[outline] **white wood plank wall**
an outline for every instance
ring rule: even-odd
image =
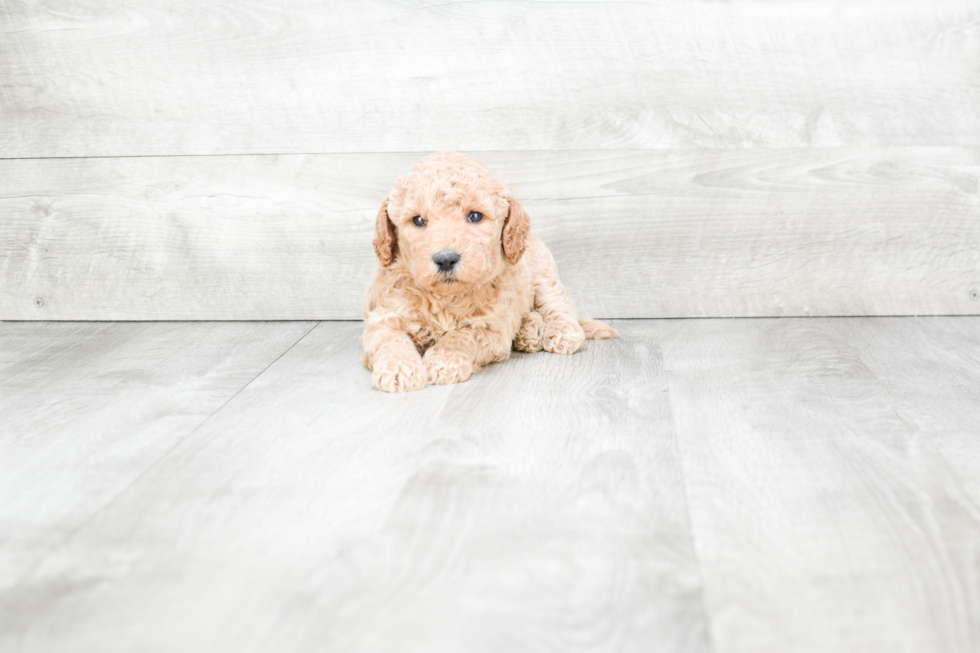
[[[425,152],[449,148],[478,155],[526,200],[534,227],[552,248],[583,313],[602,317],[943,314],[980,314],[980,234],[980,2],[704,2],[224,2],[197,0],[156,8],[140,2],[6,1],[0,4],[0,319],[322,319],[359,317],[361,294],[374,263],[370,246],[373,215],[391,183]]]

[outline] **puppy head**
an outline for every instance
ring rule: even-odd
[[[425,158],[416,164],[408,175],[398,180],[378,213],[374,246],[382,265],[399,265],[422,288],[438,294],[454,294],[468,291],[493,279],[508,265],[516,264],[523,255],[530,226],[528,215],[513,194],[476,159],[456,153],[438,153]]]

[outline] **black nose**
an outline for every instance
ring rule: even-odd
[[[460,254],[451,250],[445,250],[438,252],[433,256],[433,260],[440,272],[449,272],[456,266],[460,259]]]

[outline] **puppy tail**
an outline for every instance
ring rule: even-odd
[[[583,317],[579,322],[583,329],[587,339],[607,339],[619,336],[619,332],[600,321]]]

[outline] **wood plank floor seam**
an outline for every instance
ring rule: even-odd
[[[682,484],[688,531],[692,546],[692,553],[701,585],[699,593],[699,600],[705,635],[705,642],[708,650],[712,653],[721,653],[717,647],[712,627],[712,621],[706,597],[707,587],[703,564],[699,550],[699,538],[694,526],[691,504],[690,491],[688,485],[688,473],[685,468],[683,446],[681,440],[679,426],[677,422],[669,382],[670,371],[664,364],[664,372],[667,377],[668,383],[667,395],[671,413],[671,419],[674,426],[674,441]],[[661,360],[663,360],[663,354],[661,349],[660,354]]]
[[[164,461],[199,430],[216,414],[266,371],[277,361],[311,332],[320,322],[316,322],[294,342],[286,348],[283,352],[240,388],[222,404],[210,413],[184,436],[180,438],[161,454],[157,459],[123,487],[119,488],[115,495],[106,502],[96,511],[65,534],[58,542],[51,545],[44,554],[37,557],[35,564],[22,575],[21,580],[0,593],[0,597],[6,597],[15,592],[45,560],[53,552],[69,543],[74,536],[107,510],[132,487],[136,484],[155,467]],[[105,323],[107,328],[111,328],[111,323]],[[62,341],[69,336],[63,336]]]
[[[733,653],[837,652],[972,653],[980,644],[980,466],[976,390],[980,383],[980,317],[661,320],[616,320],[622,338],[589,342],[577,355],[521,354],[481,370],[466,383],[395,395],[374,391],[360,360],[360,322],[274,323],[0,323],[0,394],[8,398],[0,443],[0,649],[21,653],[149,650],[364,653],[392,652]]]

